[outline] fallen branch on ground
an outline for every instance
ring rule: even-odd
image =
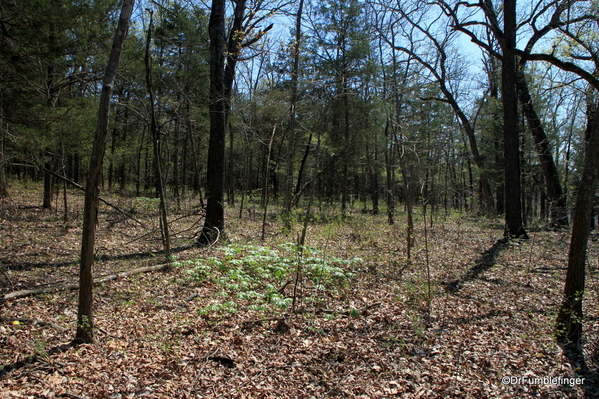
[[[2,301],[36,295],[49,293],[64,290],[75,290],[79,289],[79,285],[74,283],[65,285],[36,289],[22,290],[13,292],[6,294],[2,297]],[[132,275],[149,272],[165,270],[171,267],[170,263],[139,268],[128,271],[108,275],[94,280],[94,285],[114,280]]]

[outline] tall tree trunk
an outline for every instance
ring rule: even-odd
[[[505,236],[516,238],[528,238],[523,226],[522,212],[520,156],[519,145],[517,100],[516,85],[516,64],[514,51],[516,40],[516,0],[504,0],[504,41],[502,45],[503,54],[502,61],[502,92],[503,114],[504,151],[505,167]]]
[[[579,353],[581,353],[582,321],[583,320],[582,303],[585,286],[585,268],[588,242],[594,197],[599,177],[599,107],[595,98],[593,102],[589,101],[587,113],[588,120],[586,134],[586,152],[584,168],[578,191],[574,214],[571,240],[569,252],[568,265],[563,300],[556,322],[556,335],[559,342],[563,344],[569,344]]]
[[[192,159],[193,173],[193,182],[195,191],[197,192],[199,196],[200,204],[201,208],[205,208],[204,199],[202,195],[200,167],[198,162],[196,149],[193,137],[193,128],[190,111],[190,103],[188,100],[187,105],[187,118],[188,138],[190,143]]]
[[[387,187],[387,209],[388,223],[393,226],[394,222],[395,202],[394,192],[395,186],[394,150],[394,140],[390,138],[390,134],[389,131],[390,121],[388,117],[385,127],[385,135],[386,139],[385,156],[386,171],[387,181],[386,179]]]
[[[291,211],[293,204],[293,181],[295,157],[296,125],[297,109],[296,109],[298,93],[299,57],[300,52],[301,36],[301,25],[304,0],[300,0],[296,16],[295,39],[293,46],[293,62],[291,80],[291,90],[289,116],[288,135],[287,161],[286,170],[286,184],[284,196],[284,220],[285,228],[290,230],[291,226]]]
[[[236,0],[235,5],[233,23],[228,38],[226,63],[224,75],[225,115],[226,120],[225,125],[225,129],[228,125],[228,118],[231,108],[231,103],[237,62],[240,54],[244,35],[243,28],[243,22],[246,5],[246,0]],[[234,195],[235,179],[233,171],[234,137],[234,131],[229,126],[229,161],[226,170],[227,179],[228,195],[230,205],[234,205]]]
[[[92,343],[94,339],[93,330],[93,318],[92,307],[93,303],[92,286],[93,282],[92,269],[94,258],[95,237],[99,200],[101,173],[105,151],[108,128],[110,105],[110,99],[123,44],[126,37],[135,0],[124,0],[103,83],[98,114],[97,124],[86,185],[83,218],[81,257],[80,264],[79,294],[77,322],[76,341],[84,343]]]
[[[5,155],[5,131],[4,110],[3,93],[0,93],[0,199],[4,198],[8,196],[8,184],[6,176],[6,167],[7,163]]]
[[[489,86],[489,96],[498,102],[499,100],[500,75],[498,61],[493,55],[489,55],[485,62]],[[503,133],[498,130],[493,129],[491,133],[493,137],[493,146],[495,156],[494,159],[495,163],[499,169],[505,169],[505,163],[502,156],[501,141],[501,134]],[[495,190],[496,196],[495,211],[498,215],[503,215],[505,211],[505,187],[503,181],[497,183]],[[492,117],[498,127],[501,122],[501,116],[493,110]],[[487,31],[488,40],[492,41],[491,30]]]
[[[145,53],[146,84],[149,96],[150,106],[150,131],[153,142],[154,166],[154,176],[159,195],[160,219],[161,233],[167,262],[170,256],[170,238],[167,214],[165,184],[162,173],[161,150],[161,142],[156,119],[154,91],[153,93],[151,58],[150,50],[152,30],[152,13],[150,13],[150,21],[148,29]]]
[[[374,161],[371,165],[371,171],[372,175],[371,182],[371,189],[372,209],[373,213],[378,215],[379,211],[379,174],[378,145],[378,138],[376,138],[376,134],[375,132],[374,155]]]
[[[349,89],[346,85],[346,80],[343,76],[342,88],[344,115],[344,153],[345,155],[342,160],[342,199],[341,204],[343,215],[345,218],[347,209],[347,204],[349,200],[349,163],[352,156],[353,149],[351,148],[350,137],[349,108]]]
[[[43,174],[44,180],[43,203],[43,209],[52,209],[53,202],[54,180],[51,172],[54,171],[53,164],[53,160],[46,162],[45,167]]]
[[[136,196],[138,197],[140,196],[141,174],[141,170],[143,147],[146,128],[145,125],[142,130],[142,134],[140,138],[140,142],[138,151],[137,155],[136,174]]]
[[[302,160],[299,167],[297,179],[295,188],[293,202],[291,207],[298,205],[302,190],[302,179],[306,166],[307,159],[310,151],[313,134],[314,133],[310,132]]]
[[[550,224],[552,228],[568,227],[568,222],[566,198],[561,186],[557,169],[551,151],[551,147],[540,119],[534,107],[524,72],[521,67],[517,73],[517,86],[520,103],[535,143],[536,148],[544,175],[547,192],[547,196],[550,202],[549,208],[550,216]]]
[[[208,154],[207,181],[207,204],[205,221],[203,229],[198,240],[199,245],[207,245],[213,243],[224,230],[225,225],[224,214],[224,179],[225,157],[226,107],[224,62],[225,40],[225,0],[213,0],[209,23],[210,51],[210,134]]]

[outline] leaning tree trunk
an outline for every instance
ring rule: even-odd
[[[551,151],[551,147],[540,119],[533,105],[527,82],[523,71],[519,69],[517,77],[517,86],[519,99],[530,130],[533,137],[545,179],[547,191],[547,196],[550,202],[549,206],[550,224],[552,228],[560,228],[568,226],[568,222],[566,198],[559,180],[559,175]]]
[[[108,130],[110,99],[123,44],[126,37],[135,0],[124,0],[105,75],[102,88],[95,135],[86,186],[83,219],[82,242],[80,266],[79,293],[77,324],[77,330],[75,340],[82,343],[92,343],[94,339],[93,332],[93,322],[92,305],[93,301],[92,290],[93,281],[92,272],[92,265],[94,260],[95,232],[98,211],[100,187],[100,180],[106,145],[106,138]]]
[[[582,322],[583,318],[582,303],[585,286],[585,268],[588,239],[590,234],[590,227],[594,197],[599,177],[599,139],[598,106],[596,101],[588,104],[588,119],[586,135],[586,152],[584,168],[578,191],[574,214],[571,240],[569,252],[568,265],[563,300],[556,322],[556,335],[559,342],[563,344],[569,344],[579,353],[581,353]]]

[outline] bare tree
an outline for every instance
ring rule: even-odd
[[[575,208],[568,262],[568,267],[562,303],[557,319],[557,337],[560,343],[566,344],[566,349],[573,349],[575,357],[583,360],[580,340],[582,332],[582,301],[584,292],[586,256],[593,202],[599,173],[599,132],[597,110],[597,93],[599,89],[599,79],[596,74],[599,69],[599,53],[596,40],[594,40],[598,19],[592,4],[578,0],[562,2],[554,1],[545,4],[537,3],[520,26],[528,25],[531,36],[524,49],[518,49],[512,41],[512,52],[521,57],[525,61],[544,61],[564,71],[569,72],[586,81],[593,90],[589,97],[587,109],[586,151],[584,168],[579,187]],[[485,47],[471,27],[485,23],[472,21],[460,20],[456,7],[447,9],[454,19],[454,26],[469,36],[473,42]],[[489,24],[495,31],[498,39],[505,40],[501,31],[497,28],[498,22],[489,0],[483,0],[478,6],[484,10]],[[550,32],[554,33],[553,44],[549,52],[534,52],[534,48],[540,38],[545,36]],[[560,51],[565,42],[567,51]],[[513,5],[504,9],[513,9]],[[510,14],[509,19],[516,17]]]
[[[547,195],[551,203],[551,225],[556,228],[568,225],[565,193],[560,183],[556,165],[552,155],[550,143],[537,112],[534,107],[525,76],[526,61],[537,60],[545,61],[565,71],[572,72],[588,82],[594,89],[599,89],[599,80],[596,75],[577,62],[581,61],[594,63],[595,69],[599,68],[599,58],[596,47],[592,43],[592,34],[587,34],[596,29],[597,17],[585,2],[577,0],[563,2],[553,1],[546,3],[534,3],[529,13],[523,15],[518,27],[527,27],[528,38],[523,49],[517,49],[514,43],[512,51],[520,58],[517,62],[516,83],[519,99],[536,147],[547,188]],[[475,31],[477,27],[482,27],[493,32],[495,38],[502,46],[502,51],[508,35],[499,27],[500,19],[490,0],[484,0],[472,5],[484,11],[486,21],[479,20],[476,13],[464,12],[466,3],[450,4],[442,0],[437,0],[452,19],[454,28],[465,34],[476,44],[498,59],[502,59],[502,55],[494,50],[489,40],[483,41],[484,36]],[[549,33],[557,33],[550,53],[538,53],[534,51],[541,39],[546,39]],[[569,50],[564,52],[558,50],[564,40],[569,41]]]
[[[391,14],[391,18],[406,25],[403,29],[403,34],[408,41],[407,45],[396,45],[394,40],[387,35],[381,27],[377,28],[384,40],[395,49],[408,55],[426,69],[444,97],[434,98],[426,98],[426,100],[435,100],[444,102],[450,105],[468,139],[470,148],[475,165],[482,172],[485,166],[479,150],[475,133],[474,125],[468,117],[459,102],[450,80],[459,74],[455,69],[456,65],[452,65],[450,54],[455,39],[455,35],[448,26],[449,20],[443,20],[442,10],[438,9],[431,5],[420,2],[413,3],[413,8],[408,9],[406,3],[398,2],[394,7],[383,4],[383,10]],[[489,213],[493,211],[493,200],[491,187],[485,175],[481,173],[479,178],[486,210]]]
[[[290,230],[293,190],[293,181],[295,158],[296,122],[297,112],[298,86],[299,64],[300,47],[302,34],[301,32],[302,12],[303,12],[304,0],[300,0],[296,14],[295,39],[292,48],[292,57],[291,90],[289,114],[288,137],[287,159],[286,178],[286,185],[284,197],[284,207],[286,228]],[[306,152],[306,157],[308,152],[309,143]],[[302,163],[305,164],[305,157]]]
[[[86,186],[83,216],[82,242],[80,266],[79,296],[77,322],[76,342],[89,343],[94,342],[93,327],[93,300],[92,287],[93,283],[92,268],[95,250],[95,232],[98,211],[101,173],[105,151],[110,107],[110,99],[124,41],[126,37],[135,0],[124,0],[109,59],[102,87],[95,135]]]

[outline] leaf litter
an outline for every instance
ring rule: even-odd
[[[0,316],[0,365],[23,364],[6,372],[0,382],[0,398],[337,398],[433,398],[530,397],[553,398],[595,397],[593,373],[584,384],[569,385],[578,375],[569,365],[552,336],[552,327],[564,280],[569,238],[567,232],[533,231],[530,240],[497,244],[503,231],[494,223],[485,223],[460,215],[439,216],[427,236],[432,295],[429,299],[423,229],[417,230],[413,259],[406,260],[402,227],[387,225],[383,216],[352,214],[346,223],[311,224],[296,312],[291,303],[297,267],[291,236],[280,235],[276,222],[270,224],[266,242],[257,241],[261,225],[249,219],[236,219],[231,211],[228,243],[209,248],[195,248],[191,234],[174,237],[178,260],[169,271],[132,275],[95,286],[96,343],[59,351],[51,350],[72,340],[75,328],[77,293],[69,290],[4,301]],[[42,212],[24,199],[12,206],[10,216],[2,219],[2,294],[21,289],[76,282],[80,228],[63,224],[59,211]],[[161,262],[159,231],[150,232],[122,218],[108,227],[104,221],[120,217],[104,208],[98,233],[99,251],[94,274],[100,276]],[[588,288],[585,297],[585,352],[590,369],[595,370],[599,317],[598,313],[597,243],[590,242]],[[174,231],[185,231],[197,223],[198,215],[178,219]],[[135,215],[150,225],[155,216]],[[70,219],[75,220],[80,209],[73,205]],[[73,204],[81,198],[71,193]],[[37,361],[26,363],[34,355]]]

